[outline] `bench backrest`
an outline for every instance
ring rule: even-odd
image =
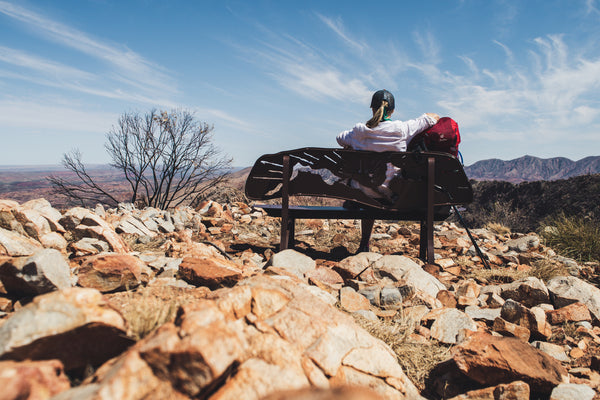
[[[255,163],[246,182],[245,191],[248,198],[255,200],[265,200],[292,195],[326,197],[354,201],[377,208],[395,210],[407,210],[427,207],[429,177],[431,173],[434,180],[434,198],[433,202],[435,206],[466,204],[473,200],[473,190],[459,161],[451,154],[431,152],[380,152],[348,150],[332,148],[303,148],[261,156]],[[367,195],[364,191],[350,186],[348,181],[352,180],[376,191],[385,179],[389,163],[401,170],[388,185],[394,195],[386,200],[377,199]]]

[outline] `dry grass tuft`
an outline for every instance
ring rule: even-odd
[[[574,258],[580,261],[600,261],[600,224],[595,220],[578,217],[567,217],[564,213],[546,221],[548,226],[541,231],[541,236],[546,240],[546,244],[565,256]]]
[[[559,262],[546,259],[542,259],[544,260],[537,261],[533,263],[533,268],[530,275],[536,277],[545,282],[547,282],[551,279],[558,276],[568,276],[569,272],[565,265]]]
[[[177,311],[181,305],[183,305],[198,298],[188,291],[179,288],[167,287],[154,288],[152,287],[142,287],[135,291],[131,291],[116,293],[110,297],[109,302],[112,306],[120,311],[126,321],[128,330],[128,335],[136,341],[143,338],[165,323],[174,321]]]
[[[498,235],[504,236],[505,235],[510,235],[512,230],[508,227],[500,223],[490,222],[490,223],[486,224],[485,228]]]
[[[464,275],[464,279],[473,279],[480,282],[482,281],[491,284],[497,284],[510,283],[530,276],[530,273],[510,268],[497,268],[485,269],[480,268],[476,269],[472,269],[469,274]]]
[[[398,318],[388,321],[372,321],[360,317],[356,317],[357,322],[373,336],[383,341],[390,346],[397,356],[397,360],[408,377],[416,386],[421,391],[425,389],[425,382],[431,370],[440,363],[451,358],[450,353],[450,347],[433,341],[424,344],[409,341],[409,336],[414,330],[414,322],[404,318]]]

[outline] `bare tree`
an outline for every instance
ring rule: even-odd
[[[208,189],[222,182],[225,178],[232,160],[224,155],[213,145],[213,127],[197,120],[192,113],[186,110],[175,110],[170,112],[153,110],[143,116],[137,113],[125,113],[119,119],[117,124],[108,132],[105,147],[111,158],[111,166],[122,172],[130,187],[130,196],[129,201],[163,209],[180,205],[184,203],[193,205],[199,201]],[[96,201],[115,206],[119,201],[114,195],[94,181],[81,161],[81,154],[76,150],[63,156],[63,165],[78,176],[79,183],[69,182],[62,178],[52,176],[48,178],[56,192],[86,205]]]

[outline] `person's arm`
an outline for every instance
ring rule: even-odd
[[[434,125],[438,122],[440,117],[436,114],[432,113],[425,113],[419,117],[412,120],[406,121],[407,135],[407,139],[409,140],[416,135]]]
[[[344,148],[351,149],[352,147],[351,142],[352,144],[351,136],[353,131],[352,130],[348,130],[342,132],[338,134],[336,138],[337,142],[340,146]]]

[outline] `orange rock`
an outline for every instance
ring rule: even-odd
[[[530,389],[528,384],[522,381],[516,381],[506,384],[502,384],[495,386],[476,390],[472,390],[460,395],[453,397],[448,400],[488,400],[497,399],[530,400]]]
[[[104,293],[119,290],[124,290],[134,288],[149,281],[152,273],[150,268],[142,261],[138,258],[131,255],[121,254],[100,254],[102,255],[91,256],[78,260],[81,264],[78,271],[78,282],[80,286],[96,289]]]
[[[582,349],[578,348],[580,347],[576,347],[572,349],[569,354],[571,358],[573,358],[577,359],[582,357],[586,354],[585,353]]]
[[[0,386],[2,389],[1,399],[40,400],[47,399],[70,388],[70,381],[64,372],[62,363],[58,360],[49,360],[45,361],[25,361],[21,362],[7,361],[0,362]]]
[[[533,269],[532,268],[530,265],[524,264],[520,264],[518,265],[517,266],[517,271],[524,272],[529,272]]]
[[[436,296],[437,299],[441,302],[444,307],[449,308],[456,308],[457,304],[457,302],[454,294],[451,292],[447,290],[440,290]]]
[[[525,342],[529,341],[530,333],[529,329],[507,321],[499,317],[494,320],[493,328],[492,329],[496,332],[501,334],[504,336],[509,336],[518,338]]]
[[[349,312],[354,312],[360,310],[368,310],[371,308],[371,304],[368,299],[364,296],[358,293],[349,287],[344,287],[340,292],[340,303],[342,308]]]
[[[234,263],[226,259],[202,257],[185,257],[179,267],[179,272],[182,278],[187,282],[197,286],[206,286],[212,289],[218,288],[220,285],[231,286],[238,282],[242,278],[242,274],[238,266]]]
[[[323,285],[327,287],[335,287],[344,283],[343,278],[336,272],[330,268],[317,266],[314,270],[311,270],[305,273],[305,275],[310,282],[318,286]]]
[[[515,338],[497,337],[484,333],[475,333],[464,342],[452,349],[453,359],[460,371],[480,384],[488,386],[518,380],[526,382],[534,393],[540,393],[548,395],[555,386],[564,382],[568,382],[568,372],[557,360],[535,348],[528,343]]]
[[[60,359],[66,370],[85,367],[87,365],[99,365],[124,351],[133,341],[125,335],[125,322],[121,314],[106,304],[102,294],[97,290],[85,288],[70,288],[34,297],[33,301],[13,313],[0,327],[0,354],[3,359],[18,360],[37,360]]]
[[[309,388],[294,390],[289,390],[277,392],[261,399],[262,400],[384,400],[385,398],[370,389],[363,387],[346,386],[328,389]]]
[[[556,325],[566,322],[591,321],[591,316],[589,310],[586,305],[580,302],[577,302],[555,310],[546,311],[546,315],[548,320],[551,324]]]

